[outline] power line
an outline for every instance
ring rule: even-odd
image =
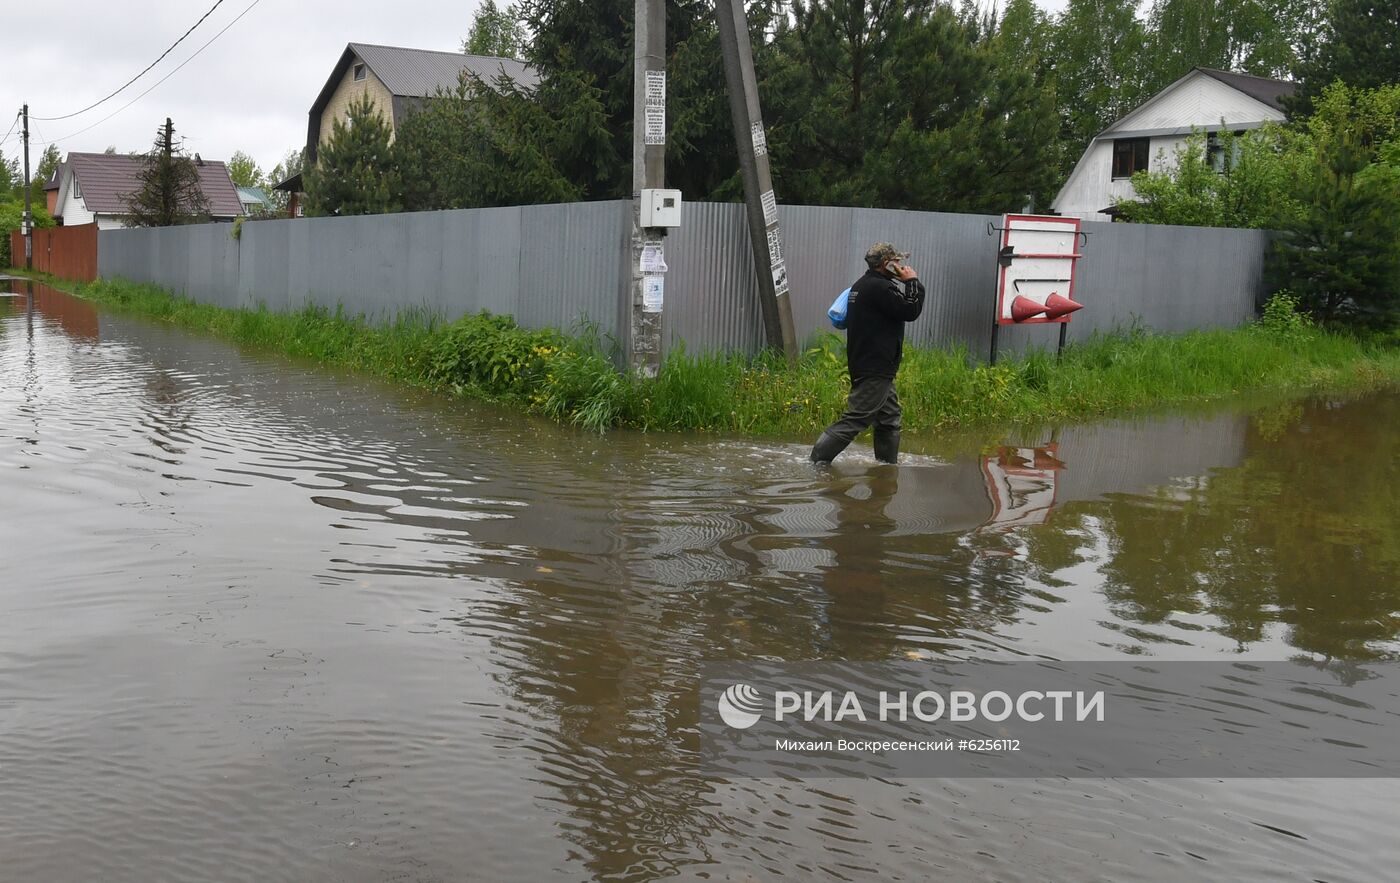
[[[18,124],[22,111],[16,113],[15,118],[9,130],[3,138],[0,138],[0,146],[3,146],[10,138]]]
[[[68,114],[52,117],[31,116],[32,120],[51,121],[56,121],[70,118],[86,112],[98,106],[112,98],[134,83],[162,61],[213,13],[226,0],[216,0],[212,7],[154,61],[135,76],[111,93],[86,107]]]
[[[263,0],[254,0],[251,4],[190,56],[163,77],[127,103],[109,115],[82,129],[64,136],[48,141],[41,142],[38,146],[45,146],[72,138],[91,130],[114,117],[137,102],[167,80],[200,54],[228,30],[257,6]]]

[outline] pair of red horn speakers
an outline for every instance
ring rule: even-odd
[[[1083,305],[1057,293],[1051,293],[1043,305],[1021,294],[1013,299],[1010,309],[1011,316],[1014,322],[1021,322],[1038,317],[1054,320],[1082,309]]]

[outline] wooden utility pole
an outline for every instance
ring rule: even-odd
[[[178,211],[178,196],[173,185],[174,178],[171,159],[173,152],[173,124],[171,118],[167,118],[163,130],[163,160],[160,166],[160,172],[162,211],[166,224],[172,223],[174,218]]]
[[[783,351],[789,361],[796,361],[798,351],[775,194],[773,189],[765,132],[759,99],[749,29],[743,0],[717,0],[716,7],[718,28],[737,150],[743,179],[749,229],[765,329],[769,346]]]
[[[31,198],[29,148],[29,123],[28,106],[26,102],[22,107],[23,121],[24,169],[24,204],[22,224],[24,233],[25,253],[25,270],[32,270],[33,262],[33,218],[31,208]]]
[[[642,191],[664,187],[665,173],[666,95],[665,44],[665,0],[634,0],[634,105],[632,166],[633,220],[630,255],[629,368],[645,376],[655,376],[661,364],[662,306],[664,299],[664,261],[661,257],[660,233],[642,226]]]

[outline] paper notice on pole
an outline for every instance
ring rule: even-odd
[[[668,269],[664,256],[663,240],[645,240],[640,259],[640,271],[645,274],[650,273],[665,273]]]
[[[665,281],[663,276],[649,275],[643,278],[642,301],[643,313],[662,313],[664,300],[664,287]]]
[[[789,292],[789,284],[784,262],[780,261],[775,261],[771,267],[775,293],[775,296],[783,296]]]
[[[664,106],[648,106],[645,111],[645,120],[644,141],[645,145],[664,145],[666,128],[665,110]]]
[[[765,226],[771,226],[777,223],[778,219],[777,212],[777,206],[775,194],[771,189],[763,193],[760,198],[764,217]]]
[[[645,116],[644,145],[664,145],[666,137],[666,71],[650,70],[646,72],[645,95]]]
[[[754,156],[763,156],[767,154],[767,148],[765,128],[763,123],[760,121],[752,124],[752,140]]]
[[[767,238],[770,261],[775,264],[780,263],[784,261],[781,231],[775,228],[767,230]]]
[[[666,71],[648,70],[646,74],[645,95],[645,106],[664,106],[666,102]]]

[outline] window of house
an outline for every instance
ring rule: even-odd
[[[353,79],[356,81],[361,81],[366,79],[366,66],[362,63],[356,63],[353,68]]]
[[[81,199],[82,195],[78,180],[74,177],[71,184],[71,190],[73,198],[77,199]]]
[[[1210,168],[1222,175],[1226,170],[1226,158],[1219,134],[1213,132],[1208,134],[1206,148],[1206,161]],[[1244,135],[1243,130],[1231,133],[1235,139],[1228,163],[1232,166],[1238,161],[1242,147],[1238,139]]]
[[[1113,156],[1112,179],[1128,178],[1137,171],[1144,171],[1148,170],[1149,139],[1145,138],[1115,140],[1113,144]]]

